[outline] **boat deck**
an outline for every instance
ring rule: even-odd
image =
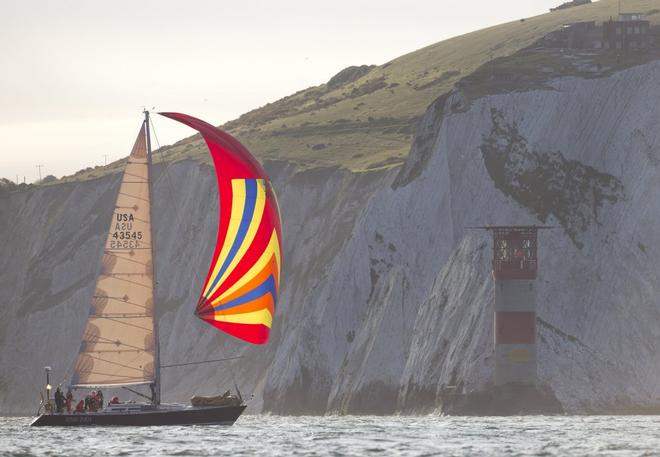
[[[173,425],[232,425],[245,409],[247,405],[198,407],[179,405],[161,405],[157,407],[146,404],[129,404],[112,405],[99,412],[71,413],[61,414],[43,414],[39,416],[32,422],[30,426],[78,426],[89,425],[112,426],[150,426]]]

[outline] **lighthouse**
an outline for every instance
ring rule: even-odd
[[[495,361],[494,382],[496,386],[512,384],[535,386],[537,381],[536,316],[536,281],[538,268],[537,245],[537,235],[539,226],[497,226],[487,228],[493,233],[493,251],[492,270],[495,283],[494,326]]]
[[[549,226],[483,226],[466,228],[488,230],[493,236],[492,272],[494,281],[494,339],[495,357],[493,382],[471,391],[459,393],[448,391],[442,398],[442,412],[446,414],[498,416],[529,414],[562,414],[565,410],[555,395],[551,386],[538,380],[537,374],[536,319],[536,282],[538,270],[538,230],[554,228]]]

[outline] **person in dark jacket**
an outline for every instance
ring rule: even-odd
[[[71,413],[73,404],[74,401],[72,392],[70,388],[69,388],[66,394],[65,399],[67,413]]]
[[[98,390],[96,395],[97,403],[97,409],[101,410],[102,409],[105,407],[104,402],[103,394],[102,394],[101,390]]]
[[[65,398],[59,386],[58,386],[56,390],[54,398],[55,398],[56,412],[59,414],[63,413],[63,409],[65,404]]]

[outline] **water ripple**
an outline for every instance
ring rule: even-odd
[[[206,426],[131,428],[109,427],[77,428],[29,428],[30,418],[0,418],[0,456],[176,456],[230,455],[235,456],[391,456],[529,456],[660,456],[660,416],[570,416],[548,417],[538,416],[503,418],[465,418],[432,416],[410,417],[337,416],[315,417],[284,417],[265,415],[241,417],[233,427]]]

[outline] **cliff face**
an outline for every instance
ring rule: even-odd
[[[251,412],[303,413],[346,412],[362,413],[427,412],[438,407],[445,386],[484,387],[490,380],[493,367],[491,249],[489,235],[465,227],[488,224],[550,224],[559,227],[540,234],[541,271],[538,283],[539,375],[569,411],[586,412],[660,405],[660,273],[660,210],[660,151],[658,87],[660,63],[652,62],[598,78],[559,77],[531,90],[470,98],[460,89],[435,101],[421,120],[407,163],[395,170],[354,173],[338,167],[300,171],[285,162],[265,163],[277,191],[283,219],[284,241],[283,286],[270,345],[255,348],[234,341],[193,317],[192,311],[208,265],[215,236],[218,207],[214,175],[209,167],[189,160],[156,170],[155,201],[157,289],[163,364],[241,355],[240,361],[163,370],[165,401],[185,401],[192,393],[213,394],[237,383],[245,394],[254,393]],[[56,380],[67,379],[77,352],[119,175],[86,182],[46,187],[0,196],[0,411],[32,413],[44,365],[53,365]]]

